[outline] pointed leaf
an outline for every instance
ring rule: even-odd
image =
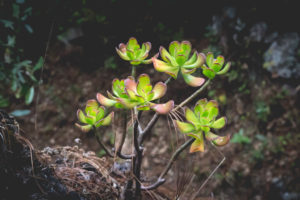
[[[196,130],[195,129],[195,128],[193,124],[182,122],[178,120],[175,120],[177,126],[181,133],[190,133]]]
[[[214,122],[211,127],[215,129],[220,129],[224,127],[226,123],[226,118],[224,117],[219,118],[218,120],[214,121]]]
[[[189,74],[186,74],[182,73],[182,75],[184,79],[187,84],[193,87],[198,87],[202,85],[205,81],[205,79],[200,77],[196,77]]]
[[[174,78],[175,79],[177,78],[178,70],[179,72],[179,67],[175,67],[169,64],[155,58],[152,58],[153,64],[155,69],[160,72],[164,72],[168,74]]]
[[[31,86],[27,91],[25,97],[25,104],[28,105],[33,101],[34,93],[34,86]]]
[[[97,93],[97,99],[100,104],[105,106],[108,107],[114,106],[116,103],[116,101],[111,99],[109,99],[104,96],[100,93]]]
[[[151,106],[152,111],[153,110],[159,114],[168,114],[174,107],[174,101],[172,100],[168,101],[167,103],[163,104],[155,104]]]

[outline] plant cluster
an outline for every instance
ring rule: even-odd
[[[28,19],[32,14],[32,7],[24,7],[25,0],[17,0],[14,2],[4,2],[0,11],[2,13],[11,12],[10,16],[0,16],[0,33],[1,31],[0,40],[0,54],[4,59],[0,61],[0,107],[5,107],[9,106],[9,99],[5,97],[8,87],[17,99],[24,97],[26,104],[30,104],[33,100],[34,94],[34,88],[38,83],[35,74],[43,65],[43,58],[40,58],[34,65],[31,60],[25,58],[24,54],[24,50],[20,44],[22,44],[22,39],[24,35],[33,33],[33,29],[28,23]]]
[[[88,100],[84,113],[82,110],[78,110],[77,115],[81,124],[76,124],[81,130],[85,132],[93,130],[99,143],[110,157],[118,156],[120,159],[130,160],[132,164],[131,176],[124,190],[126,198],[130,197],[136,199],[141,199],[141,190],[150,190],[158,187],[165,182],[165,177],[170,168],[181,152],[190,146],[190,152],[204,151],[204,142],[206,140],[216,146],[222,146],[228,143],[230,139],[230,135],[220,136],[213,133],[213,129],[220,129],[224,127],[227,119],[223,117],[218,118],[219,110],[217,101],[212,100],[202,99],[198,100],[193,110],[185,106],[191,101],[198,96],[209,84],[216,76],[224,74],[229,70],[230,62],[226,64],[224,57],[219,55],[215,59],[212,53],[202,54],[192,50],[191,42],[185,41],[180,42],[176,41],[170,43],[168,50],[160,46],[159,53],[151,58],[148,58],[151,47],[151,42],[144,43],[140,46],[135,38],[131,37],[127,44],[121,43],[116,50],[120,57],[129,62],[132,66],[132,74],[125,79],[114,79],[112,82],[112,92],[107,91],[107,96],[97,92],[96,99]],[[167,165],[158,178],[153,184],[146,186],[141,182],[141,165],[143,158],[143,142],[161,115],[169,115],[174,121],[174,126],[182,133],[191,137],[174,152]],[[128,131],[125,125],[121,140],[121,144],[112,151],[107,148],[101,141],[101,137],[95,132],[97,128],[110,124],[116,110],[125,113],[125,123],[127,110],[131,110],[133,123],[133,138],[134,152],[129,155],[122,153],[122,147]],[[179,72],[186,83],[190,86],[198,88],[192,95],[176,106],[172,99],[164,103],[160,103],[161,98],[166,94],[167,86],[172,79],[177,80]],[[153,85],[148,74],[141,74],[136,79],[136,68],[141,64],[150,64],[151,62],[157,71],[167,73],[170,77],[164,82],[159,82]],[[148,111],[154,111],[153,117],[143,129],[140,122],[142,113]],[[198,69],[202,70],[203,75],[208,78],[197,77],[192,74]],[[157,58],[160,54],[161,59]],[[106,114],[110,110],[110,114]]]

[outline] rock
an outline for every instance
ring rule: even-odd
[[[266,34],[267,28],[268,28],[266,23],[264,22],[260,22],[258,23],[257,23],[251,27],[250,32],[250,37],[249,35],[250,40],[256,42],[260,42],[262,41]]]
[[[300,39],[298,33],[287,33],[273,41],[268,49],[264,54],[264,62],[263,67],[272,73],[274,77],[279,77],[287,78],[296,77],[300,77],[300,64],[296,57],[296,52],[297,48],[299,45],[299,41]]]

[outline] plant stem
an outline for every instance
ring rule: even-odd
[[[120,143],[118,148],[117,149],[116,155],[120,158],[123,159],[132,159],[133,155],[128,155],[122,154],[122,148],[124,144],[126,138],[127,130],[127,115],[126,110],[123,114],[123,130]]]
[[[185,149],[194,142],[195,139],[193,138],[191,138],[183,144],[174,152],[167,165],[164,169],[162,173],[160,175],[155,183],[151,185],[147,186],[144,186],[140,188],[143,190],[150,190],[155,189],[164,183],[165,181],[164,177],[168,172],[172,166],[175,161],[183,150]]]
[[[132,65],[132,67],[131,76],[135,78],[136,74],[136,66]]]
[[[136,180],[135,181],[136,188],[135,189],[135,197],[137,200],[141,198],[141,192],[140,173],[142,160],[142,156],[143,150],[140,146],[139,142],[138,141],[139,131],[138,126],[139,128],[139,121],[142,112],[137,112],[136,108],[135,109],[135,114],[137,113],[137,119],[135,120],[134,127],[134,140],[135,156],[133,159],[133,165],[134,163],[133,169],[133,173],[135,177]]]
[[[96,128],[94,128],[94,133],[96,137],[96,139],[98,143],[106,153],[108,156],[113,157],[114,157],[114,156],[107,147],[103,144],[99,138],[99,136],[96,132]]]
[[[151,130],[153,126],[154,126],[158,119],[160,115],[156,113],[152,118],[145,128],[144,129],[140,134],[138,140],[140,146],[143,142],[145,138]]]
[[[181,103],[172,110],[172,111],[176,111],[180,108],[181,108],[188,103],[198,95],[209,85],[210,81],[210,78],[205,84],[191,95]]]

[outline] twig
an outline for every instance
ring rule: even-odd
[[[107,155],[113,158],[114,157],[113,153],[111,153],[107,147],[103,144],[99,138],[98,133],[97,135],[96,130],[94,127],[94,133],[96,137],[96,139],[98,143],[103,149],[106,153]]]
[[[152,118],[144,129],[139,135],[138,141],[140,145],[142,144],[146,136],[151,130],[153,126],[154,126],[158,119],[160,115],[156,113]]]
[[[175,111],[182,107],[188,103],[198,95],[209,85],[210,81],[209,79],[203,86],[196,91],[190,96],[181,103],[176,107],[171,111]]]
[[[164,169],[162,173],[160,175],[155,183],[151,185],[147,186],[142,186],[141,189],[144,190],[150,190],[155,189],[161,185],[165,182],[164,176],[167,174],[174,162],[177,158],[181,152],[194,142],[195,139],[193,138],[191,138],[183,144],[174,152],[167,165]]]

